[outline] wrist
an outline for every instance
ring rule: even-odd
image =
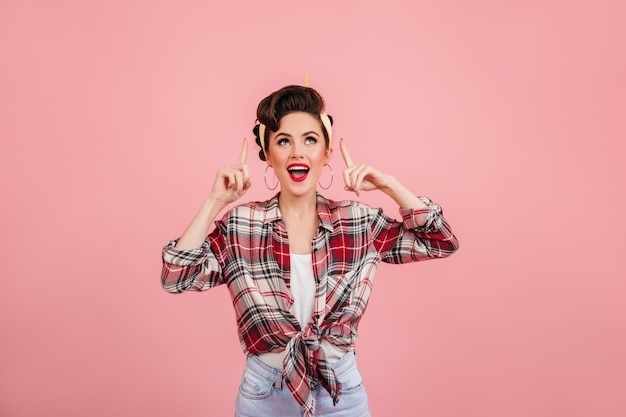
[[[393,176],[389,176],[386,186],[381,188],[382,191],[397,203],[400,208],[413,209],[419,209],[427,206],[412,192],[403,185]]]
[[[203,201],[203,206],[212,207],[218,207],[223,208],[229,203],[223,199],[218,197],[212,190],[205,198],[204,203]]]
[[[399,184],[395,177],[391,175],[386,175],[386,180],[384,185],[377,187],[379,190],[393,198],[393,195]]]
[[[228,204],[228,203],[216,197],[210,193],[205,199],[202,205],[200,210],[206,214],[210,217],[216,217],[218,213],[222,211]]]

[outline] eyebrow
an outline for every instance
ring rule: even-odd
[[[317,132],[313,131],[309,131],[304,133],[303,132],[302,136],[307,136],[312,134],[319,137],[320,136]],[[284,136],[292,137],[293,136],[285,132],[278,132],[275,137]]]

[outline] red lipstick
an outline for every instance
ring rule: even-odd
[[[307,177],[310,169],[308,165],[300,163],[295,163],[287,166],[287,170],[292,180],[296,182],[300,182],[304,181]]]

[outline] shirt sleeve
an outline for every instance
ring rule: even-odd
[[[403,220],[400,222],[389,218],[379,209],[374,217],[373,228],[375,238],[374,242],[381,255],[383,261],[389,263],[404,263],[446,257],[454,253],[459,247],[458,241],[444,218],[441,207],[426,197],[418,197],[428,206],[421,209],[399,209]]]
[[[162,254],[163,265],[161,276],[161,282],[164,289],[171,293],[180,293],[188,290],[205,291],[224,282],[222,271],[223,260],[225,256],[225,226],[223,221],[217,221],[215,229],[209,234],[201,246],[196,249],[179,249],[175,247],[178,239],[170,241],[163,247]]]

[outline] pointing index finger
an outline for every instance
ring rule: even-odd
[[[353,162],[348,152],[344,142],[343,137],[340,141],[340,149],[345,163],[347,167],[351,167],[353,164]]]
[[[242,147],[240,155],[238,162],[239,165],[241,165],[245,164],[247,157],[248,150],[248,146],[247,139],[244,138]]]

